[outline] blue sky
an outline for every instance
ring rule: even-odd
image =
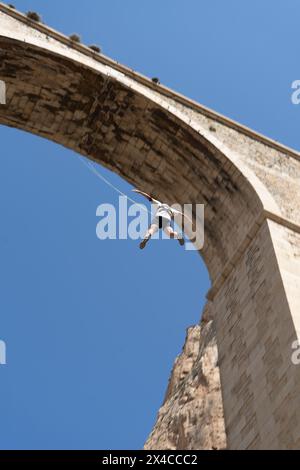
[[[96,238],[96,207],[103,202],[117,204],[119,195],[103,184],[83,166],[75,154],[50,142],[16,130],[0,127],[1,149],[0,200],[1,225],[0,240],[0,310],[0,338],[7,343],[7,366],[0,366],[1,395],[0,408],[0,449],[140,449],[153,425],[166,388],[171,367],[183,344],[186,328],[199,320],[209,282],[206,268],[196,252],[187,252],[171,241],[154,242],[141,252],[136,241],[101,241]],[[14,1],[20,11],[36,10],[41,14],[45,23],[66,34],[79,33],[85,44],[98,43],[107,55],[150,77],[158,76],[164,84],[230,117],[294,148],[299,148],[300,108],[291,104],[291,82],[299,78],[299,55],[298,26],[300,7],[298,0],[277,1],[203,0],[153,0],[149,2],[138,0],[35,1]],[[117,176],[103,169],[102,174],[127,194],[132,188]]]

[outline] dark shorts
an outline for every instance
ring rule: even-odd
[[[158,216],[153,219],[152,224],[154,224],[158,225],[159,229],[164,229],[169,226],[171,225],[171,221],[164,217]]]

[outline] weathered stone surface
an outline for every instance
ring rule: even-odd
[[[209,272],[212,286],[207,295],[216,333],[227,445],[229,449],[300,448],[300,367],[291,363],[292,344],[300,339],[300,182],[300,154],[214,112],[144,77],[104,56],[100,55],[41,24],[32,22],[19,13],[0,4],[0,79],[6,83],[6,105],[0,105],[0,123],[27,131],[63,145],[111,169],[136,186],[169,203],[190,204],[204,203],[205,207],[205,241],[201,254]],[[184,440],[184,446],[197,445],[202,438],[199,431],[202,421],[188,431],[191,443]],[[184,383],[190,391],[194,387],[187,375]],[[176,442],[175,432],[165,438]],[[170,394],[165,406],[173,400]],[[194,210],[192,217],[195,223],[197,218]],[[162,433],[165,425],[162,419]]]
[[[171,375],[164,402],[158,414],[157,421],[145,445],[145,449],[160,450],[206,449],[206,450],[226,448],[226,440],[218,361],[218,354],[215,333],[212,319],[203,318],[201,324],[188,328],[185,344],[181,355],[177,357]]]

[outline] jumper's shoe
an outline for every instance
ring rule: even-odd
[[[179,238],[178,237],[178,241],[181,246],[183,246],[185,243],[185,241],[183,237]]]
[[[139,249],[144,249],[146,245],[147,242],[149,241],[150,237],[147,237],[143,239],[139,246],[141,248]]]

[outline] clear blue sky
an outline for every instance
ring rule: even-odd
[[[199,320],[209,282],[207,271],[200,257],[194,252],[185,251],[172,241],[152,242],[142,253],[134,241],[99,241],[95,234],[97,206],[103,202],[117,203],[117,194],[103,184],[84,167],[72,152],[31,135],[1,126],[0,212],[1,216],[0,247],[0,311],[0,338],[7,343],[7,365],[0,367],[1,398],[0,405],[0,449],[140,449],[152,427],[164,394],[172,365],[183,344],[186,328]],[[274,1],[206,0],[139,0],[31,1],[14,0],[15,6],[22,11],[35,10],[41,14],[45,23],[66,34],[79,33],[86,44],[99,43],[106,54],[148,76],[159,76],[164,84],[228,116],[292,147],[299,148],[300,108],[291,104],[291,82],[299,77],[299,28],[300,6],[297,0]],[[104,169],[103,174],[128,194],[131,186]]]

